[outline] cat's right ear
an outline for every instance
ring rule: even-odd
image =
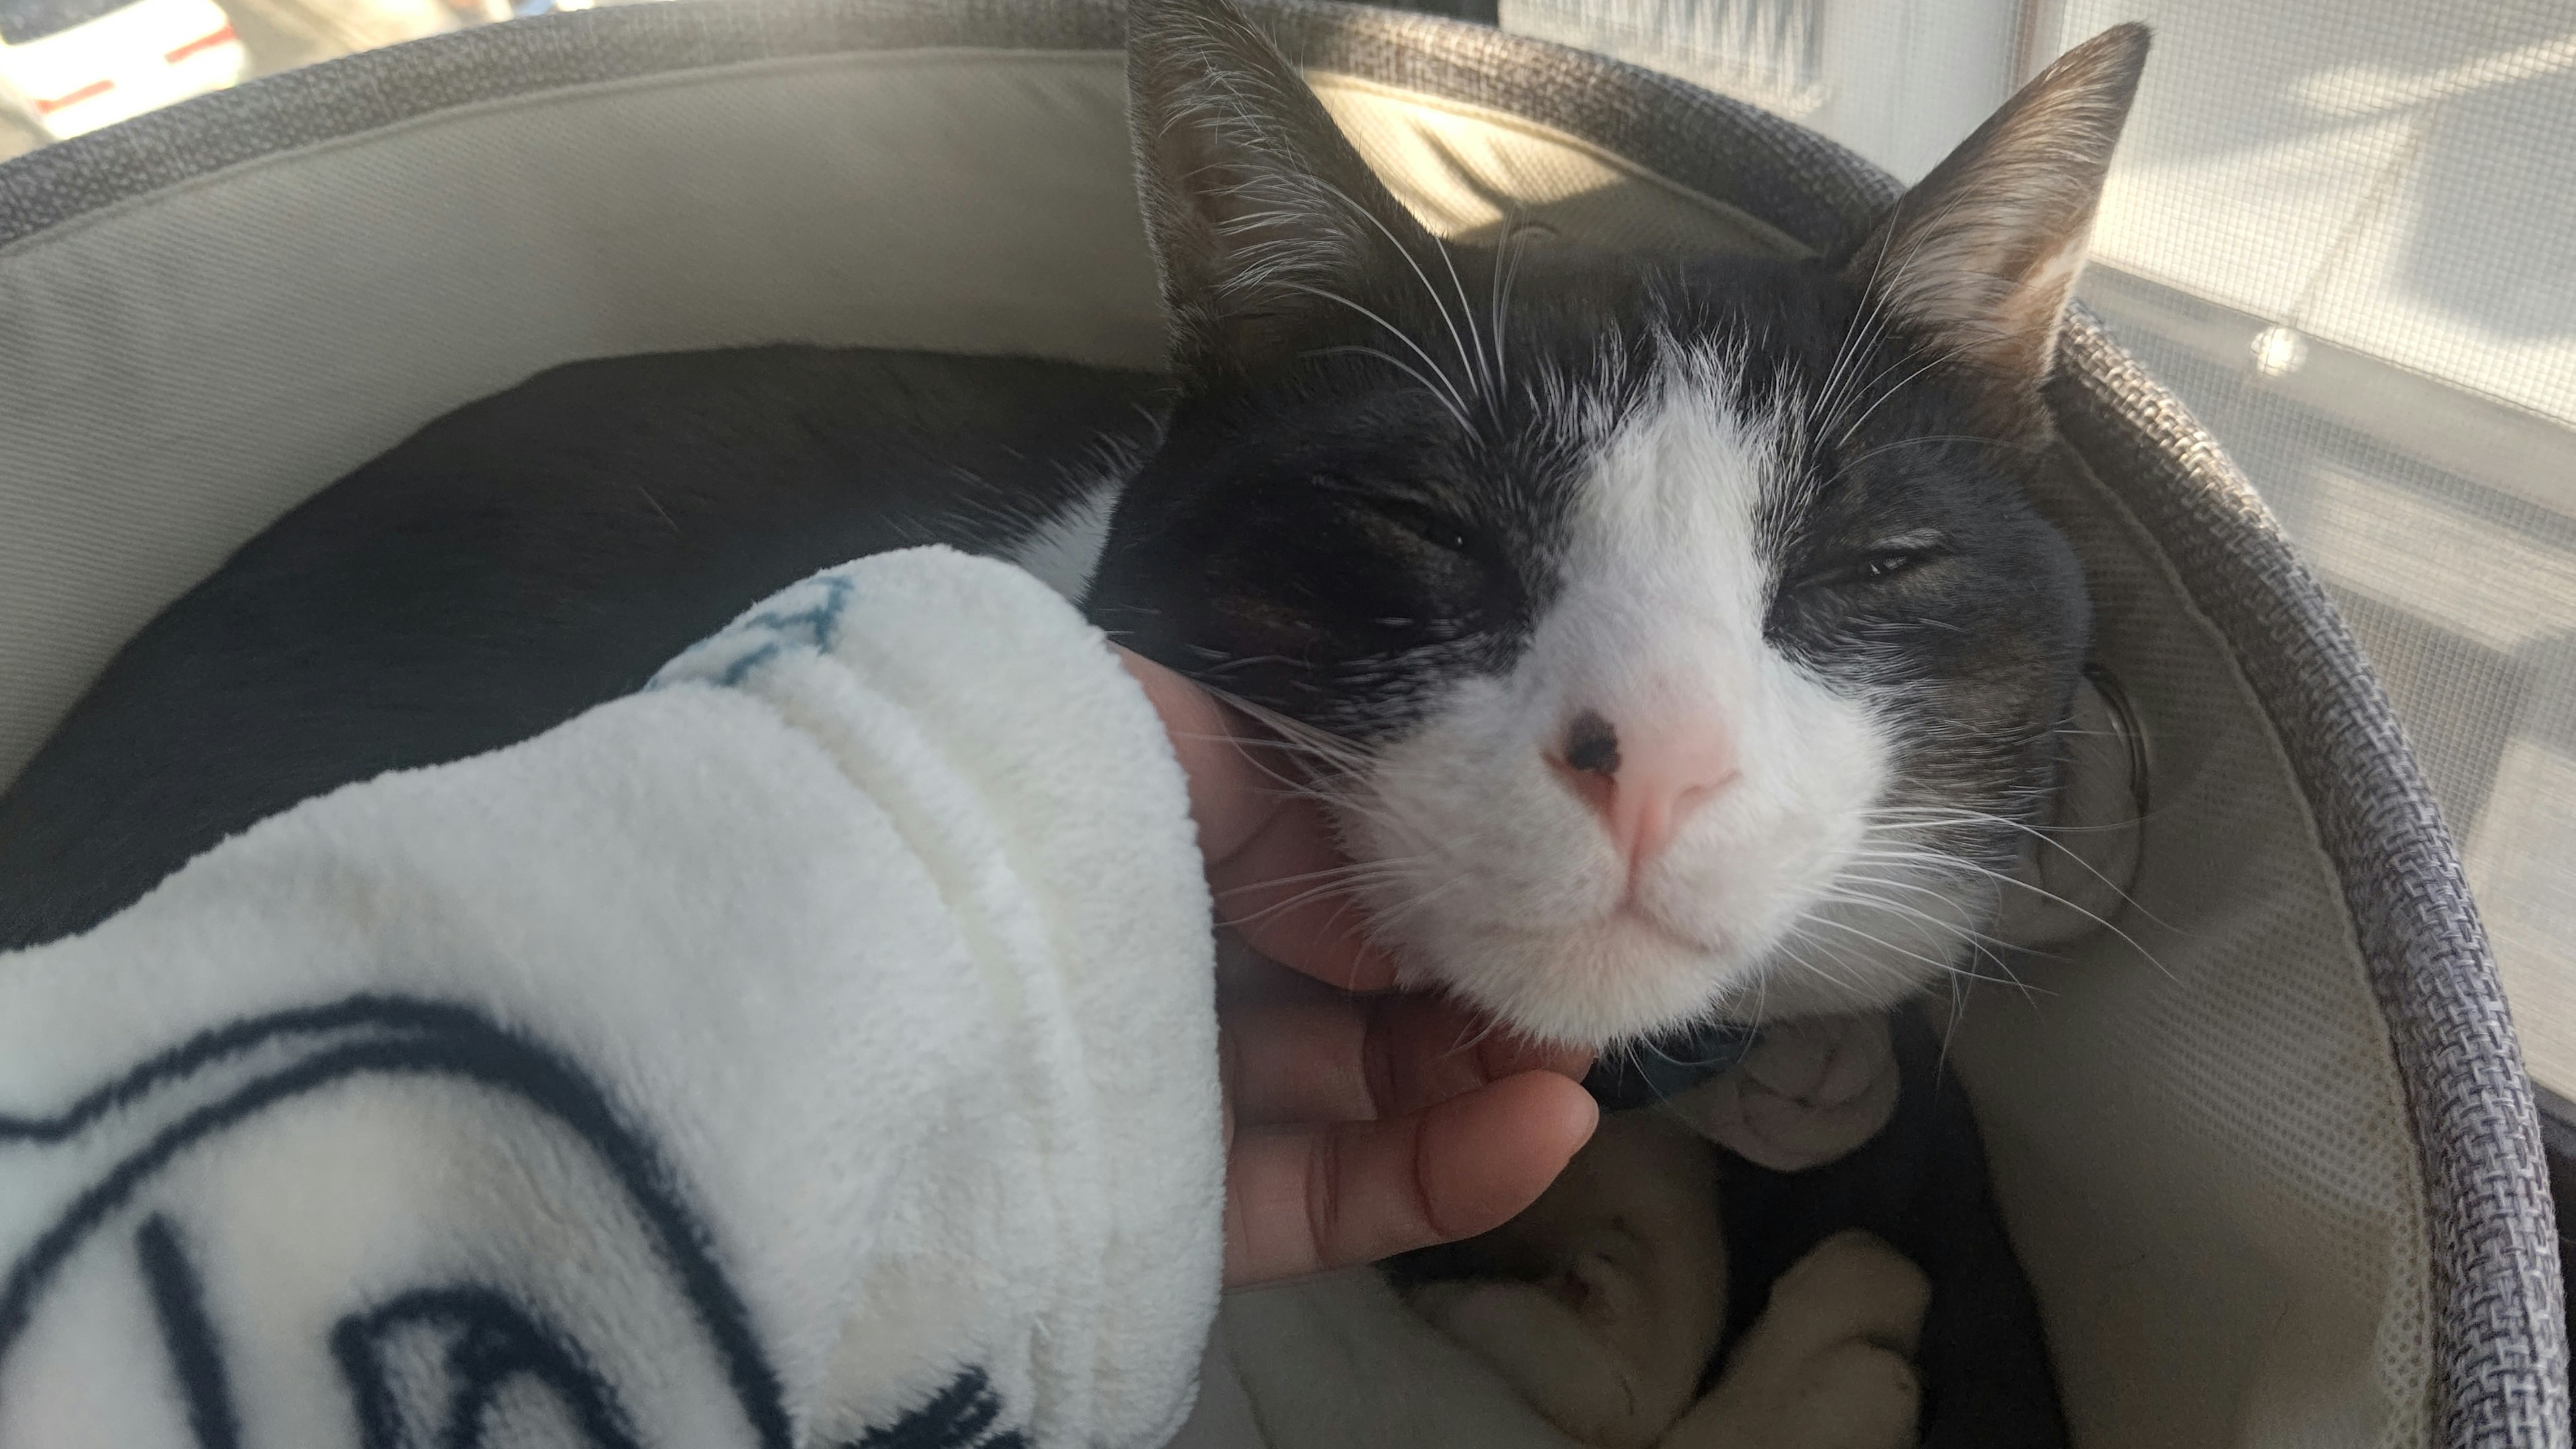
[[[1360,280],[1436,254],[1430,236],[1372,174],[1298,73],[1269,40],[1222,0],[1130,0],[1127,51],[1129,111],[1142,202],[1173,340],[1175,370],[1185,385],[1257,369],[1286,359],[1311,331],[1311,320],[1359,305],[1349,299]]]
[[[2124,23],[2069,51],[2026,86],[1905,196],[1849,261],[1846,276],[1972,384],[1980,421],[1995,432],[2030,431],[2044,415],[2038,390],[2052,368],[2061,319],[2084,260],[2109,163],[2132,104],[2151,39],[2144,25]]]

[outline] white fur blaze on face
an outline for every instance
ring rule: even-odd
[[[1894,767],[1885,724],[1866,701],[1838,691],[1766,643],[1763,624],[1778,572],[1761,524],[1766,502],[1795,483],[1786,421],[1737,416],[1712,362],[1676,368],[1654,401],[1606,431],[1584,478],[1562,562],[1563,589],[1510,674],[1461,682],[1418,732],[1383,753],[1348,821],[1356,853],[1373,864],[1369,901],[1380,929],[1421,983],[1439,982],[1522,1031],[1548,1039],[1601,1045],[1705,1017],[1804,1014],[1888,1003],[1921,982],[1929,951],[1854,951],[1853,928],[1886,937],[1887,923],[1809,931],[1838,905],[1836,881],[1855,866]],[[1638,829],[1620,790],[1656,792],[1664,830]],[[1568,731],[1588,715],[1593,748]]]

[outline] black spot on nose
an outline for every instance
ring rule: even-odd
[[[1570,725],[1563,756],[1567,765],[1574,770],[1612,776],[1620,769],[1621,761],[1615,728],[1598,713],[1587,710],[1577,715]]]

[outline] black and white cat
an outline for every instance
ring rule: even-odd
[[[1381,931],[1419,983],[1444,985],[1532,1035],[1597,1045],[1704,1019],[1844,1013],[1893,1003],[1960,958],[2053,785],[2089,623],[2078,563],[2022,487],[2050,433],[2039,391],[2146,43],[2131,26],[2075,50],[1959,148],[1848,257],[1644,263],[1563,243],[1454,246],[1431,236],[1379,183],[1272,45],[1219,0],[1138,0],[1129,57],[1139,175],[1176,348],[1170,382],[1034,362],[775,349],[577,364],[450,416],[286,517],[136,638],[0,803],[0,948],[85,928],[229,831],[331,786],[520,739],[627,688],[751,601],[819,566],[926,540],[1015,556],[1083,585],[1089,613],[1117,638],[1276,719],[1335,804]]]
[[[1453,249],[1430,236],[1379,186],[1296,77],[1242,21],[1206,5],[1141,6],[1131,52],[1140,170],[1185,389],[1160,449],[1124,492],[1090,601],[1099,622],[1143,650],[1330,735],[1330,778],[1383,933],[1413,968],[1535,1035],[1587,1043],[1620,1039],[1702,1015],[1810,1015],[1887,1006],[1954,959],[1982,921],[2058,763],[2055,740],[2089,639],[2087,598],[2072,550],[2025,500],[2020,478],[2050,433],[2038,393],[2144,52],[2143,30],[2118,29],[2066,57],[1925,179],[1854,256],[1801,263],[1729,258],[1655,267],[1563,247]]]

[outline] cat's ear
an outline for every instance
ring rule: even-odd
[[[1917,336],[1966,368],[1984,388],[1981,406],[1996,427],[2011,427],[2037,416],[2037,388],[2051,369],[2064,309],[2082,266],[2107,169],[2131,105],[2151,40],[2145,25],[2117,26],[2068,52],[2022,89],[1900,201],[1849,262],[1845,275]]]
[[[1339,306],[1361,279],[1434,252],[1430,237],[1372,174],[1297,72],[1272,43],[1222,0],[1131,0],[1127,52],[1130,118],[1143,207],[1174,342],[1176,367],[1184,382],[1261,367],[1296,347],[1305,321]]]

